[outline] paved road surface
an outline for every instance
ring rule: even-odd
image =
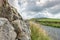
[[[41,24],[41,26],[48,34],[52,39],[53,37],[53,40],[60,40],[60,28],[55,28],[47,26],[42,26]]]

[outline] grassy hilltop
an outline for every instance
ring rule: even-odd
[[[60,19],[56,19],[46,18],[37,18],[35,19],[36,18],[32,19],[31,20],[39,23],[43,25],[48,26],[59,28],[60,28]]]

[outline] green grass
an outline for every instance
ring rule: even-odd
[[[42,28],[41,29],[39,25],[34,23],[30,22],[31,34],[31,40],[50,40],[50,39],[44,30]]]
[[[49,26],[57,28],[60,28],[60,19],[56,19],[46,18],[39,18],[37,19],[30,19],[32,20],[39,23],[43,25]]]

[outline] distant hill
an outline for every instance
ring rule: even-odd
[[[34,21],[40,23],[42,25],[55,27],[60,28],[60,19],[50,18],[33,18],[29,20]]]

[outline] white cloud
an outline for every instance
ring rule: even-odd
[[[60,0],[9,0],[9,2],[13,7],[17,8],[18,12],[21,12],[21,14],[24,19],[28,19],[34,17],[42,17],[55,18],[60,18],[59,14],[60,16]],[[18,3],[19,3],[19,4],[18,5]]]

